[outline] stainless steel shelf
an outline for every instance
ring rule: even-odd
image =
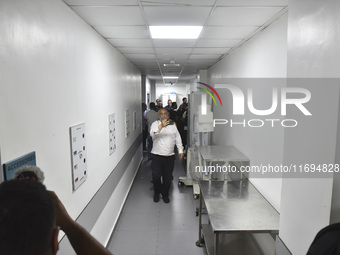
[[[201,180],[199,183],[201,192],[205,203],[214,234],[215,233],[229,231],[227,232],[244,231],[261,232],[278,231],[279,227],[279,214],[249,181],[248,179],[240,179],[242,180],[226,181],[205,181]]]
[[[241,235],[245,235],[250,240],[249,233],[270,233],[268,234],[278,233],[279,227],[279,214],[249,181],[246,177],[245,179],[230,181],[208,181],[200,180],[199,184],[201,193],[200,198],[200,211],[201,213],[203,201],[204,201],[209,219],[210,225],[202,224],[200,212],[200,240],[204,239],[205,244],[207,248],[208,254],[221,255],[223,248],[221,246],[223,239],[236,238]],[[252,241],[249,241],[249,247],[255,247]]]
[[[248,162],[249,160],[246,156],[233,146],[214,145],[210,145],[208,146],[200,146],[199,145],[198,150],[205,161],[231,161]]]

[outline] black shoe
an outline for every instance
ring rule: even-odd
[[[168,196],[164,196],[162,197],[164,202],[165,203],[169,203],[170,201],[170,200]]]
[[[159,193],[155,193],[154,196],[153,200],[155,203],[159,202]]]

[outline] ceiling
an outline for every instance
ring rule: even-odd
[[[166,84],[175,83],[179,85],[184,84],[197,76],[199,70],[206,69],[214,64],[248,40],[287,12],[287,0],[156,0],[152,1],[136,0],[64,0],[74,11],[146,75],[152,80]],[[151,39],[149,26],[204,26],[198,39]],[[179,76],[179,79],[163,79],[164,76]]]

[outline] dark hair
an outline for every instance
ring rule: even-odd
[[[154,102],[150,102],[150,109],[154,109],[155,107],[155,103]]]
[[[177,109],[177,103],[176,102],[172,102],[172,109]]]
[[[316,236],[308,250],[307,255],[336,255],[340,254],[340,223],[336,223],[325,227],[318,232]]]
[[[49,194],[44,185],[38,182],[30,180],[11,180],[0,184],[0,254],[13,255],[32,255],[45,254],[50,248],[53,231],[55,224],[55,210],[51,195]]]
[[[144,103],[142,103],[142,111],[145,111],[147,109],[147,105]]]

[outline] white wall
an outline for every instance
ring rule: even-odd
[[[0,2],[0,121],[1,160],[6,162],[31,151],[36,151],[37,163],[45,173],[45,185],[56,192],[74,219],[79,215],[133,143],[141,134],[141,73],[125,59],[125,58],[83,21],[61,0],[23,0]],[[88,179],[77,191],[72,190],[71,156],[70,148],[69,127],[83,122],[86,126]],[[110,157],[109,152],[108,114],[116,113],[117,149]],[[132,130],[128,139],[124,139],[124,127],[125,109],[129,109],[132,123],[132,112],[137,111],[137,130]],[[131,179],[125,180],[126,184],[131,183]]]
[[[284,16],[260,33],[254,37],[241,47],[227,56],[208,70],[208,80],[211,85],[219,83],[229,83],[231,81],[226,78],[233,78],[232,82],[246,92],[249,87],[254,87],[254,102],[260,108],[267,109],[271,104],[271,92],[273,87],[279,88],[285,85],[286,70],[287,32],[287,15]],[[283,128],[255,128],[233,127],[221,125],[217,125],[212,135],[213,143],[218,144],[233,145],[250,158],[251,165],[269,164],[276,165],[282,164],[283,160]],[[277,210],[280,210],[281,186],[281,179],[271,178],[262,179],[254,177],[251,181]],[[222,107],[218,105],[214,107],[214,119],[232,119],[232,101],[230,95],[223,89],[216,89],[220,95],[223,103]],[[242,119],[259,119],[259,116],[255,117],[248,112]],[[277,113],[272,118],[280,118]]]
[[[278,21],[217,64],[208,70],[209,74],[209,82],[213,84],[231,82],[237,85],[244,91],[251,86],[255,86],[259,93],[254,97],[254,101],[262,102],[265,106],[268,95],[264,94],[270,86],[261,86],[253,79],[226,79],[240,77],[244,78],[259,77],[270,78],[287,76],[287,81],[280,81],[274,86],[300,87],[308,89],[312,93],[312,98],[307,106],[312,115],[309,119],[298,110],[290,108],[286,117],[296,119],[299,123],[297,128],[289,129],[264,129],[260,130],[236,128],[217,127],[213,134],[213,141],[218,144],[233,144],[246,154],[250,159],[252,165],[267,163],[288,165],[313,164],[333,164],[339,162],[338,152],[339,148],[339,95],[340,91],[338,79],[330,79],[339,77],[338,68],[340,64],[339,49],[340,36],[337,32],[338,28],[340,3],[331,0],[325,2],[301,0],[289,2],[289,14]],[[340,205],[338,201],[340,187],[339,174],[335,174],[335,178],[320,178],[319,174],[311,178],[304,178],[300,175],[293,178],[284,175],[282,179],[251,179],[258,189],[280,212],[280,237],[291,252],[295,255],[305,254],[317,232],[331,222],[337,222],[339,218]],[[232,99],[222,90],[218,90],[222,96],[223,107],[214,107],[214,118],[232,118]],[[251,116],[246,113],[245,118]]]
[[[285,134],[284,163],[305,164],[333,164],[338,161],[336,154],[338,146],[337,142],[339,107],[339,81],[325,78],[339,78],[338,68],[340,64],[339,50],[340,36],[338,32],[340,2],[331,0],[324,1],[308,0],[291,1],[289,3],[288,36],[288,78],[313,78],[309,80],[300,79],[299,87],[304,87],[310,90],[312,99],[308,107],[313,115],[308,119],[295,112],[291,112],[289,116],[295,118],[300,121],[302,127],[294,131],[288,129]],[[317,232],[330,223],[331,199],[334,201],[339,199],[339,186],[333,190],[333,178],[284,178],[282,186],[282,197],[280,231],[281,238],[294,255],[300,255],[305,254]],[[290,87],[296,86],[296,81],[289,79],[286,86]],[[332,213],[339,212],[339,208]]]

